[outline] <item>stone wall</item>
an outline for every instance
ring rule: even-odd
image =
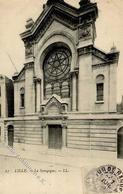
[[[70,120],[68,121],[67,138],[67,146],[68,148],[72,148],[86,150],[96,150],[105,151],[116,152],[117,149],[115,148],[117,147],[116,143],[117,135],[116,131],[117,127],[117,121],[113,120],[106,120],[100,119],[102,120]]]
[[[14,142],[17,143],[27,144],[34,145],[41,145],[43,142],[43,132],[41,127],[41,123],[40,120],[35,120],[31,121],[33,120],[26,121],[28,120],[24,120],[22,121],[14,121]]]

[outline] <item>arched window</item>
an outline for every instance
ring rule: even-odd
[[[62,83],[62,97],[67,98],[69,95],[69,83],[65,81],[65,82]]]
[[[96,101],[104,101],[104,75],[98,75],[96,78]]]
[[[53,93],[59,95],[60,97],[60,87],[59,83],[56,83],[54,84]]]
[[[22,87],[20,90],[20,107],[23,108],[25,107],[25,89]]]
[[[71,55],[70,50],[64,47],[57,47],[55,48],[54,48],[47,54],[45,59],[44,62],[43,70],[44,72],[44,95],[45,99],[48,99],[49,97],[49,93],[56,94],[62,97],[63,99],[64,97],[64,95],[62,96],[62,87],[61,87],[63,82],[69,82],[70,80],[70,73],[71,59]],[[47,88],[48,85],[49,87],[49,84],[52,85],[52,88]],[[69,94],[70,94],[70,91],[66,92]],[[69,97],[68,95],[67,97]]]
[[[51,84],[47,84],[45,87],[45,95],[48,97],[46,98],[50,98],[52,94],[52,85]]]

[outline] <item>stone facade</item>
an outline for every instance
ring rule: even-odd
[[[96,36],[96,31],[95,22],[98,16],[98,11],[97,4],[86,1],[80,2],[80,9],[73,7],[61,0],[55,1],[48,0],[39,18],[34,22],[30,18],[26,24],[26,31],[20,34],[25,46],[25,63],[23,68],[18,75],[13,76],[14,84],[14,104],[15,110],[13,119],[5,121],[5,141],[8,142],[8,127],[13,128],[14,134],[14,147],[25,150],[31,147],[39,151],[44,148],[47,149],[49,148],[63,150],[64,148],[70,150],[78,150],[81,152],[85,150],[98,151],[109,153],[116,157],[117,155],[117,131],[122,125],[122,115],[117,115],[116,104],[117,68],[119,53],[114,47],[110,52],[106,53],[94,47],[94,43]]]

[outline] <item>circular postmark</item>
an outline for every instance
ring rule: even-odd
[[[115,193],[123,192],[123,173],[120,169],[115,166],[111,165],[103,165],[105,166],[101,166],[90,171],[85,178],[85,185],[86,187],[89,191],[99,193],[99,192],[106,193],[112,193],[117,192]]]

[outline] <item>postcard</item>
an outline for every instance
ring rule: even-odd
[[[12,0],[10,1],[0,0],[0,194],[106,194],[113,193],[111,194],[123,193],[123,83],[123,36],[123,1],[121,0],[58,0]]]

